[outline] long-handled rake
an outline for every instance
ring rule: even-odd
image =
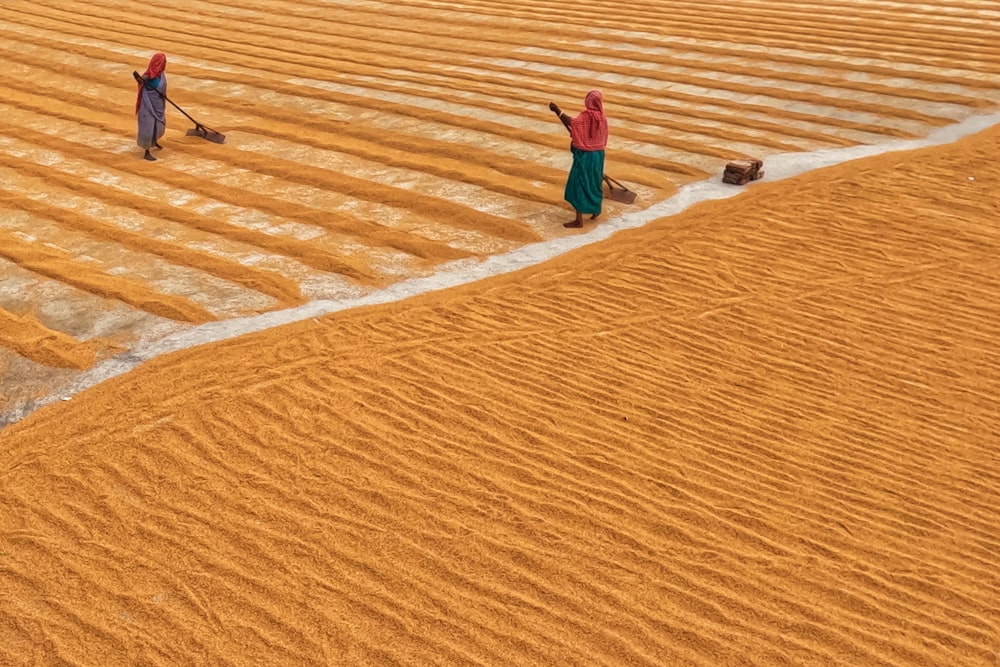
[[[637,196],[636,192],[630,190],[620,182],[604,174],[603,179],[607,184],[609,189],[609,197],[611,200],[627,204],[633,204]]]
[[[149,87],[142,77],[138,72],[133,71],[133,75],[137,82],[148,90],[155,92],[172,105],[193,123],[196,126],[186,132],[186,136],[197,136],[212,142],[222,145],[225,141],[225,135],[210,128],[198,122],[165,95],[154,88]]]

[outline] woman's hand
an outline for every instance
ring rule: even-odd
[[[558,115],[562,114],[560,109],[554,102],[550,102],[549,105],[549,109]]]

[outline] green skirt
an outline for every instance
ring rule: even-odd
[[[603,196],[603,179],[605,151],[584,151],[571,146],[573,161],[566,185],[564,197],[573,207],[577,211],[583,214],[597,215],[601,213]]]

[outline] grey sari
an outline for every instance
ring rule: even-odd
[[[166,122],[165,113],[165,97],[167,93],[167,81],[164,73],[141,88],[141,101],[137,119],[138,126],[137,137],[138,146],[147,150],[163,136]],[[155,90],[150,90],[148,86],[152,86]]]

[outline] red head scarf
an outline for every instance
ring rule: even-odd
[[[143,76],[148,81],[155,79],[164,72],[166,65],[166,58],[165,54],[157,52],[151,57],[149,64]],[[138,84],[138,90],[136,106],[136,113],[138,114],[141,104],[142,84]]]
[[[603,111],[603,100],[602,93],[598,90],[591,90],[585,98],[585,110],[571,120],[570,129],[573,146],[581,150],[594,151],[605,149],[608,139],[608,123]]]

